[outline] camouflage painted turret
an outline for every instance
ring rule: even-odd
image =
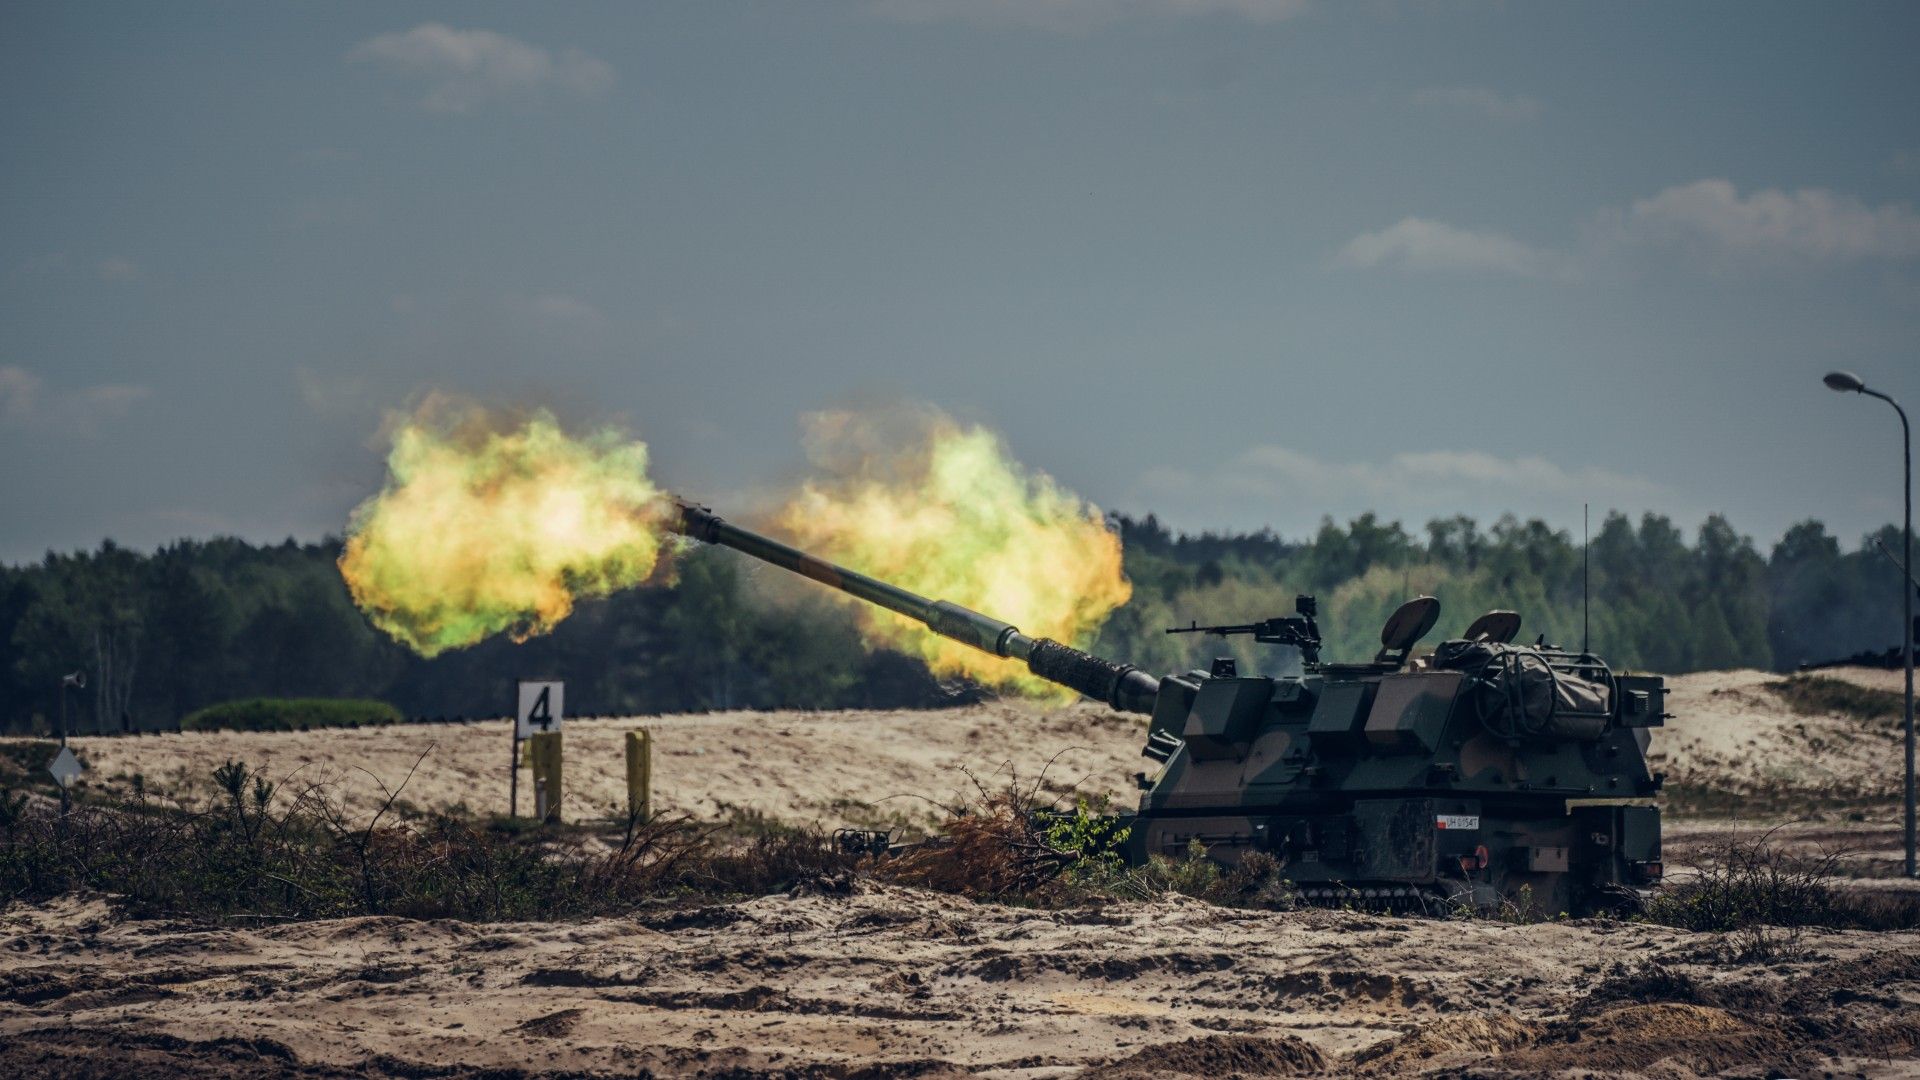
[[[1135,777],[1143,793],[1126,848],[1130,860],[1186,853],[1196,843],[1223,864],[1263,851],[1312,902],[1418,909],[1522,903],[1551,914],[1631,906],[1662,874],[1658,793],[1661,779],[1646,765],[1650,731],[1664,720],[1664,685],[1658,677],[1617,674],[1592,653],[1512,645],[1522,620],[1515,612],[1489,612],[1428,656],[1410,655],[1439,619],[1439,602],[1427,596],[1408,601],[1384,626],[1378,655],[1360,663],[1322,663],[1314,599],[1300,596],[1296,613],[1251,624],[1176,628],[1168,632],[1243,636],[1300,651],[1302,676],[1241,676],[1232,659],[1215,660],[1211,670],[1158,677],[1040,637],[959,605],[929,599],[827,562],[725,521],[700,507],[682,505],[678,529],[689,537],[733,548],[922,622],[936,632],[992,654],[1023,661],[1033,673],[1119,709],[1151,716],[1143,754],[1158,766]]]

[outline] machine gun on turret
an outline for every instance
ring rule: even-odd
[[[1254,623],[1204,626],[1191,621],[1190,626],[1167,628],[1167,634],[1199,633],[1222,637],[1238,635],[1251,635],[1256,643],[1288,645],[1299,650],[1303,664],[1309,668],[1317,666],[1322,642],[1316,622],[1317,602],[1313,596],[1303,594],[1296,597],[1296,616],[1280,616]]]

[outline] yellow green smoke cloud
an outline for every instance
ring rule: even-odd
[[[659,557],[664,503],[647,476],[647,446],[610,430],[578,438],[567,436],[553,416],[541,410],[511,422],[476,409],[449,416],[432,407],[396,426],[383,490],[354,511],[339,566],[356,603],[377,626],[426,657],[507,631],[517,640],[549,631],[570,613],[578,598],[603,596],[647,579]]]

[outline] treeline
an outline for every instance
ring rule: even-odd
[[[1368,513],[1343,526],[1326,520],[1311,541],[1287,541],[1272,534],[1175,536],[1154,519],[1119,521],[1136,598],[1103,628],[1100,646],[1162,671],[1230,651],[1244,663],[1261,661],[1245,639],[1195,641],[1191,635],[1166,636],[1160,628],[1198,622],[1237,622],[1292,612],[1296,592],[1318,596],[1327,658],[1361,660],[1377,652],[1383,621],[1404,598],[1424,593],[1441,599],[1444,611],[1434,639],[1460,634],[1475,616],[1497,607],[1523,615],[1522,639],[1577,647],[1583,642],[1582,553],[1579,538],[1540,522],[1505,517],[1486,529],[1462,515],[1429,522],[1420,536]],[[1590,646],[1616,667],[1671,673],[1744,667],[1790,669],[1805,663],[1887,648],[1899,641],[1902,620],[1897,567],[1872,546],[1876,539],[1899,553],[1900,530],[1889,525],[1848,551],[1815,520],[1794,525],[1766,556],[1719,515],[1710,516],[1690,539],[1665,516],[1610,513],[1592,535],[1586,571],[1591,595],[1583,631]]]
[[[189,712],[220,702],[257,697],[347,697],[385,700],[412,716],[484,716],[504,712],[515,677],[563,677],[574,714],[626,714],[740,708],[921,707],[963,699],[970,689],[939,683],[917,659],[862,647],[850,609],[823,591],[794,587],[783,573],[721,550],[699,550],[674,561],[675,581],[583,604],[554,634],[519,644],[502,638],[423,661],[372,628],[353,606],[335,567],[338,541],[267,546],[220,539],[177,543],[147,555],[112,545],[0,571],[0,730],[49,730],[60,712],[62,676],[82,672],[86,685],[64,691],[73,731],[170,728]],[[1435,641],[1493,606],[1521,611],[1525,637],[1576,646],[1581,640],[1581,553],[1577,538],[1539,522],[1504,518],[1486,530],[1464,517],[1432,521],[1420,536],[1366,514],[1343,526],[1328,520],[1311,540],[1287,541],[1270,533],[1175,535],[1154,519],[1115,518],[1136,592],[1089,643],[1095,651],[1154,670],[1181,670],[1231,652],[1247,670],[1282,671],[1291,652],[1163,631],[1190,622],[1243,622],[1291,612],[1297,592],[1318,595],[1329,660],[1371,657],[1383,619],[1408,595],[1432,593],[1446,608]],[[1765,556],[1720,517],[1708,518],[1691,540],[1665,517],[1608,515],[1591,544],[1590,644],[1617,666],[1668,672],[1743,666],[1789,668],[1804,662],[1889,647],[1901,632],[1896,569],[1868,544],[1847,551],[1815,521],[1796,526]],[[1879,537],[1898,552],[1898,530],[1888,527]]]

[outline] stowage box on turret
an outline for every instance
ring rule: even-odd
[[[1491,611],[1426,656],[1411,656],[1439,619],[1439,601],[1424,596],[1405,603],[1384,625],[1379,653],[1366,663],[1323,663],[1313,598],[1299,597],[1296,614],[1244,625],[1183,627],[1168,632],[1239,635],[1299,649],[1303,675],[1240,676],[1229,658],[1215,661],[1211,670],[1159,677],[1079,651],[952,603],[931,600],[821,560],[725,521],[700,507],[683,504],[676,528],[689,537],[734,548],[923,622],[934,631],[994,654],[1025,661],[1032,672],[1118,709],[1151,715],[1144,752],[1158,767],[1136,775],[1143,794],[1125,848],[1131,862],[1203,848],[1209,858],[1232,864],[1251,851],[1268,854],[1310,902],[1423,910],[1520,905],[1537,911],[1581,913],[1632,906],[1662,875],[1657,775],[1647,769],[1648,730],[1664,722],[1664,685],[1658,677],[1615,673],[1593,653],[1512,644],[1521,618],[1513,612]]]

